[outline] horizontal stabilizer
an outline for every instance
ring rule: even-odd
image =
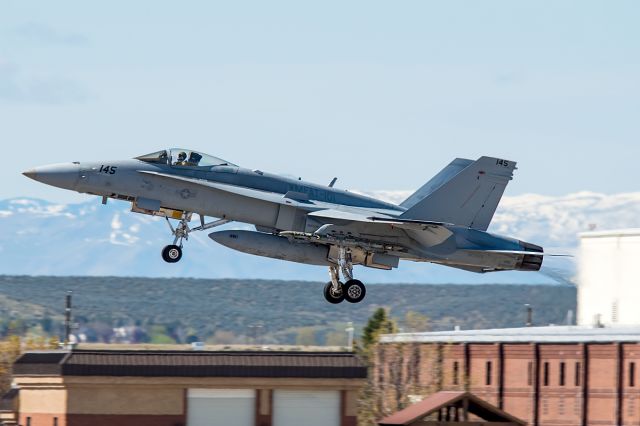
[[[375,222],[382,222],[396,224],[412,224],[425,225],[448,226],[454,226],[454,224],[450,223],[432,221],[418,220],[407,219],[399,218],[391,218],[375,217],[376,216],[367,218]]]
[[[529,255],[534,255],[552,257],[574,257],[573,255],[567,254],[556,254],[548,253],[533,251],[528,251],[508,250],[480,250],[482,251],[490,253],[514,254]]]

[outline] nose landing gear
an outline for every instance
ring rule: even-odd
[[[162,257],[165,262],[170,263],[177,263],[182,257],[182,252],[183,240],[188,240],[188,236],[191,231],[187,223],[191,220],[192,213],[188,212],[184,212],[176,228],[173,227],[167,216],[165,218],[174,238],[173,243],[164,247],[162,251]]]
[[[329,303],[336,304],[340,303],[344,300],[350,303],[358,303],[364,299],[366,295],[366,288],[362,282],[353,278],[353,266],[351,258],[351,254],[345,247],[340,247],[339,252],[338,264],[329,266],[329,272],[331,280],[324,286],[324,297]],[[346,282],[342,283],[339,279],[340,270]]]
[[[165,262],[170,263],[177,263],[182,257],[183,240],[188,240],[189,234],[190,232],[204,230],[208,229],[228,223],[231,220],[225,219],[221,219],[205,224],[205,219],[204,215],[200,215],[200,219],[201,225],[191,229],[188,224],[191,220],[192,214],[191,212],[184,212],[177,226],[174,229],[168,217],[165,218],[174,238],[173,243],[164,247],[162,251],[162,257]]]

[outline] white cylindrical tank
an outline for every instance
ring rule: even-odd
[[[593,325],[598,324],[605,325],[640,324],[640,229],[588,232],[579,234],[580,244],[578,263],[578,307],[577,324],[582,325]]]

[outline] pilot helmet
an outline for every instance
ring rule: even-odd
[[[187,156],[186,152],[183,151],[178,154],[178,161],[183,161],[185,160]]]

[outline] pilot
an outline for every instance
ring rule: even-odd
[[[187,155],[185,151],[179,153],[175,165],[184,166],[188,164],[187,159]]]
[[[197,166],[202,157],[202,155],[201,155],[196,152],[192,152],[189,157],[188,164],[188,165],[193,166]]]

